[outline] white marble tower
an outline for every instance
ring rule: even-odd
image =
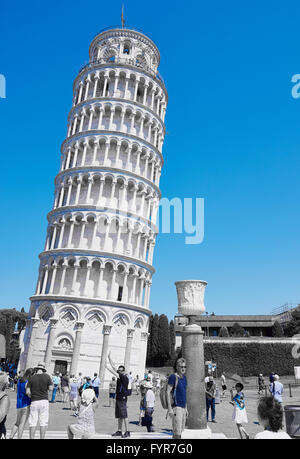
[[[167,102],[167,94],[164,83],[157,70],[160,59],[159,51],[153,41],[139,31],[120,27],[105,29],[94,38],[89,49],[89,63],[80,70],[73,84],[73,105],[69,113],[67,136],[61,147],[61,166],[55,181],[55,195],[53,208],[48,215],[48,227],[45,247],[40,256],[39,276],[35,293],[31,298],[31,304],[19,367],[23,369],[45,360],[48,372],[66,369],[71,373],[98,374],[106,386],[112,376],[105,368],[108,351],[117,364],[125,363],[126,370],[143,376],[146,355],[150,291],[154,269],[152,265],[157,228],[156,218],[160,196],[159,183],[163,163],[162,148],[165,132],[164,120]]]

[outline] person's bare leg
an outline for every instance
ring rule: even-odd
[[[47,428],[47,426],[40,426],[40,438],[43,439],[44,439],[46,434]]]
[[[121,431],[122,433],[122,418],[118,418],[118,431]]]
[[[35,437],[36,430],[37,426],[33,426],[29,428],[30,439],[34,439]]]
[[[74,435],[71,430],[69,425],[67,430],[68,438],[69,439],[74,439]]]
[[[24,414],[21,420],[18,430],[18,439],[22,439],[23,434],[25,426],[28,420],[30,412],[29,408],[26,413],[27,414]]]
[[[124,428],[125,430],[123,431],[127,432],[128,430],[127,420],[125,418],[123,419],[124,423]]]
[[[11,431],[10,436],[10,437],[8,438],[13,439],[18,430],[18,426],[14,425]]]

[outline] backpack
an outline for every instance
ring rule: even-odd
[[[160,398],[161,404],[164,409],[168,409],[167,397],[168,379],[167,379],[162,383],[160,391]],[[174,387],[170,394],[171,400],[171,406],[174,404],[175,394],[177,388],[178,380],[178,376],[179,375],[175,374],[176,379]],[[173,401],[172,399],[173,397]]]

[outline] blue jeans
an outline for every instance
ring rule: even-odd
[[[206,398],[206,406],[207,420],[208,420],[209,414],[209,410],[211,407],[211,416],[213,421],[215,418],[215,398]]]
[[[145,411],[144,424],[147,428],[148,433],[149,432],[153,431],[153,423],[152,425],[153,416],[152,418],[153,414],[154,408],[147,408]]]
[[[58,385],[54,385],[52,393],[52,397],[51,402],[54,402],[55,400],[56,393],[58,389]]]

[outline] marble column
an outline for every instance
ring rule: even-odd
[[[50,327],[47,344],[45,356],[44,362],[45,360],[45,366],[48,373],[50,374],[50,369],[52,353],[53,345],[55,337],[56,327],[56,325],[58,321],[59,320],[55,318],[51,318],[50,321]]]
[[[125,368],[125,372],[128,374],[130,370],[131,359],[131,355],[132,343],[134,335],[135,329],[127,329],[127,338],[125,352],[124,364]]]
[[[112,326],[108,325],[104,325],[103,328],[103,340],[101,358],[99,372],[99,376],[101,383],[102,389],[104,385],[105,367],[107,362],[108,350],[109,337],[111,332]]]
[[[32,325],[30,340],[28,350],[26,362],[26,369],[28,368],[32,368],[33,366],[33,352],[36,347],[36,336],[39,322],[39,318],[33,318],[31,319]]]
[[[77,321],[76,326],[76,334],[74,347],[71,365],[70,372],[70,374],[72,374],[76,375],[78,370],[78,364],[80,353],[81,342],[82,336],[82,331],[84,326],[84,322]]]
[[[204,300],[204,293],[207,283],[204,281],[193,280],[191,281],[180,281],[175,283],[177,291],[178,301],[178,312],[189,318],[189,324],[183,327],[182,334],[182,355],[186,362],[187,394],[187,407],[189,414],[187,418],[186,427],[182,433],[182,439],[197,438],[212,438],[212,434],[210,429],[207,425],[206,414],[205,373],[203,337],[204,333],[199,325],[195,324],[194,317],[200,315],[205,311]]]

